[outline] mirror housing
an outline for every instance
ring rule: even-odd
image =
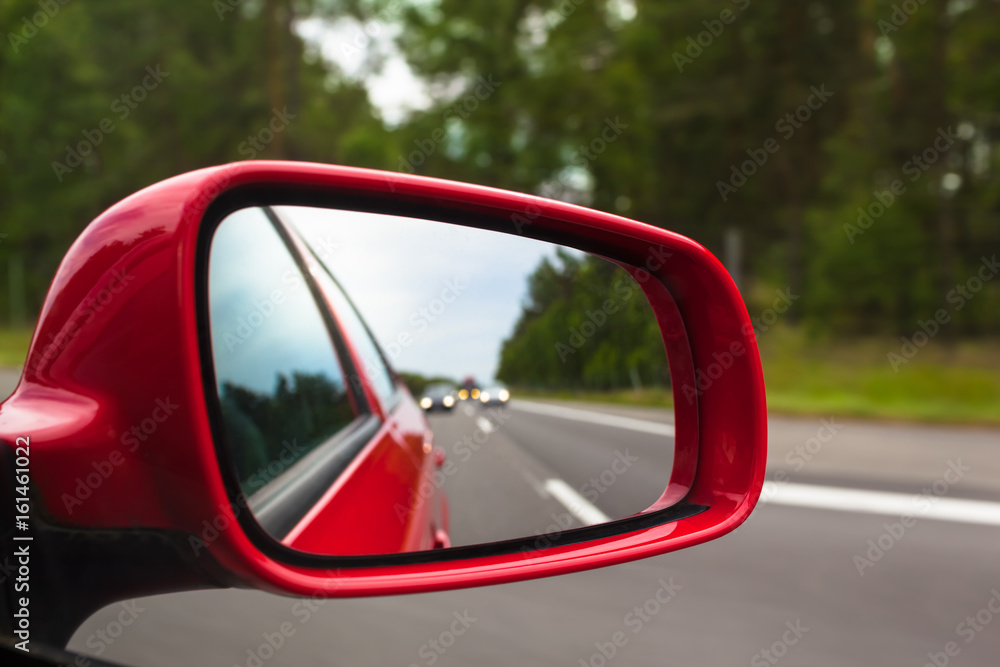
[[[700,544],[732,531],[749,516],[761,492],[766,462],[766,418],[764,384],[754,332],[740,294],[724,267],[705,248],[680,235],[614,215],[543,198],[418,176],[298,162],[248,161],[179,175],[133,194],[98,217],[73,244],[59,268],[42,309],[19,387],[0,409],[0,433],[11,468],[17,438],[29,438],[33,525],[78,540],[161,540],[171,547],[170,567],[200,575],[157,578],[147,571],[146,593],[210,585],[241,585],[290,595],[353,596],[412,593],[515,581],[622,563]],[[528,236],[596,253],[625,265],[644,289],[663,332],[671,368],[676,416],[675,465],[663,497],[645,512],[606,524],[548,535],[542,548],[517,540],[437,551],[369,557],[316,556],[286,549],[259,529],[223,468],[216,442],[220,427],[205,398],[215,388],[208,376],[205,277],[210,223],[236,208],[257,204],[300,204],[398,214]]]

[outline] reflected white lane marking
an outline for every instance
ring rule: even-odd
[[[521,400],[517,400],[511,404],[514,411],[520,410],[544,415],[614,427],[624,429],[673,437],[675,433],[674,425],[614,415],[593,411],[586,411],[578,409],[539,403]]]
[[[995,502],[941,497],[930,494],[921,495],[791,483],[772,483],[766,483],[760,499],[760,504],[773,504],[797,507],[863,513],[897,517],[909,515],[917,519],[926,519],[995,526],[1000,526],[1000,503]]]
[[[494,423],[484,417],[480,417],[475,421],[479,429],[488,434],[495,431],[495,427]]]
[[[558,501],[585,526],[595,525],[609,522],[610,518],[578,493],[563,480],[555,478],[545,480],[544,486],[545,490]]]
[[[541,481],[527,470],[522,469],[520,473],[522,477],[542,499],[547,499],[551,497],[545,489]]]

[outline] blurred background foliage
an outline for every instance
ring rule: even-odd
[[[990,336],[1000,330],[1000,280],[988,280],[959,310],[947,295],[972,277],[1000,247],[1000,41],[998,0],[709,0],[493,0],[218,0],[80,1],[6,0],[0,6],[0,228],[0,263],[8,289],[0,290],[0,319],[16,326],[33,322],[58,262],[76,235],[104,208],[139,188],[190,169],[253,157],[318,161],[420,173],[569,199],[678,231],[706,245],[732,267],[753,315],[766,309],[777,289],[801,296],[782,322],[810,335],[838,339],[909,336],[940,307],[953,317],[941,334],[946,341]],[[402,59],[423,83],[427,98],[396,118],[372,102],[365,82],[394,59]],[[169,75],[123,118],[115,104],[157,66]],[[106,117],[115,125],[69,174],[56,168]],[[869,210],[897,179],[907,188],[863,230],[858,209]],[[280,109],[291,121],[260,150],[247,148]],[[913,164],[943,132],[952,142],[915,172]],[[331,52],[359,63],[349,73]],[[793,117],[812,99],[807,122]]]

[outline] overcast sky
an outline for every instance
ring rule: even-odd
[[[321,54],[324,59],[335,64],[350,77],[363,83],[374,106],[379,109],[384,120],[391,125],[399,124],[409,112],[429,108],[431,101],[425,86],[414,74],[392,41],[392,37],[399,28],[390,22],[396,17],[388,16],[389,22],[373,20],[363,25],[353,19],[345,18],[332,22],[321,19],[310,19],[300,22],[297,27],[299,34]],[[380,53],[381,65],[376,71],[370,71],[367,54]]]
[[[353,301],[397,370],[449,376],[458,382],[470,374],[483,383],[494,377],[502,340],[509,335],[520,313],[529,275],[545,256],[553,257],[557,246],[528,238],[431,221],[374,214],[299,207],[277,207],[281,214],[291,220],[324,261]]]

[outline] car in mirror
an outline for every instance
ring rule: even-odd
[[[46,298],[19,386],[0,409],[6,480],[15,478],[18,443],[30,444],[32,544],[54,557],[33,599],[51,639],[65,638],[90,610],[133,595],[212,586],[252,587],[293,595],[353,596],[417,592],[513,581],[620,563],[697,545],[730,532],[749,516],[762,488],[766,450],[764,387],[754,333],[740,294],[722,265],[703,247],[675,233],[609,214],[539,197],[416,176],[316,164],[252,161],[192,172],[156,184],[118,203],[93,222],[69,250]],[[655,389],[665,397],[660,424],[565,404],[561,397]]]
[[[419,403],[422,408],[427,411],[432,411],[438,409],[446,411],[451,411],[457,402],[455,386],[447,383],[436,383],[427,387],[421,396]]]

